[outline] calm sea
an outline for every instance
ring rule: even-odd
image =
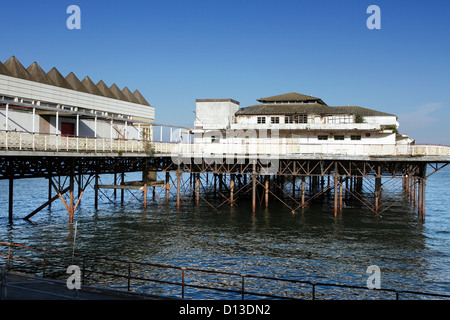
[[[346,207],[336,220],[333,215],[332,204],[313,204],[305,210],[294,214],[280,203],[271,203],[268,209],[262,207],[252,214],[250,202],[242,201],[236,207],[222,206],[217,212],[203,202],[198,207],[189,201],[177,212],[174,202],[164,206],[150,200],[148,209],[144,212],[142,203],[129,192],[124,193],[126,206],[121,207],[119,195],[114,206],[107,198],[113,198],[111,189],[100,196],[99,210],[94,210],[92,186],[88,188],[75,215],[77,226],[74,248],[74,228],[68,224],[67,212],[59,200],[27,221],[20,219],[47,200],[47,181],[43,179],[27,179],[15,181],[14,210],[15,220],[11,225],[8,221],[8,181],[0,181],[0,240],[49,249],[64,250],[80,254],[170,265],[181,267],[194,267],[255,275],[361,286],[366,286],[368,276],[367,269],[370,265],[377,265],[381,271],[381,288],[450,294],[450,168],[445,168],[430,177],[427,182],[426,219],[424,223],[407,199],[397,203],[379,217],[360,205]],[[178,289],[147,287],[159,293],[175,296]],[[109,283],[112,288],[124,288],[123,282]],[[194,293],[193,298],[212,298],[216,297]],[[148,271],[135,269],[132,274],[143,274]],[[111,177],[103,176],[104,183],[110,182]],[[237,279],[222,280],[230,285]],[[159,275],[163,277],[171,277],[160,270]],[[126,273],[126,266],[116,266]],[[135,282],[145,289],[147,284]],[[126,179],[133,180],[134,176],[129,174]],[[109,281],[98,278],[99,282]],[[285,291],[293,290],[286,286]]]

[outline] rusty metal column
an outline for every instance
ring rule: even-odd
[[[180,166],[178,163],[178,167],[176,172],[177,184],[177,210],[179,210],[180,206],[180,193],[181,175]]]
[[[335,161],[334,179],[334,216],[337,217],[338,209],[338,180],[339,176],[338,169],[338,163],[336,162]]]
[[[302,175],[301,190],[301,203],[303,207],[305,203],[306,184],[305,177],[303,176]]]
[[[166,196],[165,200],[167,204],[169,201],[170,186],[169,182],[170,178],[170,173],[168,172],[166,172],[165,184],[166,192]]]
[[[69,223],[73,223],[74,209],[74,175],[73,170],[70,175],[70,187],[69,206]]]
[[[338,175],[335,171],[334,176],[334,215],[336,218],[338,211]]]
[[[196,176],[196,205],[199,205],[200,195],[200,173],[197,173]]]
[[[375,188],[374,192],[375,196],[375,212],[378,212],[379,208],[379,202],[381,194],[381,168],[378,164],[378,171],[377,175],[375,179]]]
[[[265,206],[268,207],[269,205],[269,184],[270,176],[266,175],[265,178]]]

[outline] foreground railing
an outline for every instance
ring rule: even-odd
[[[394,145],[372,144],[337,144],[333,143],[323,144],[313,144],[277,143],[273,142],[263,143],[182,143],[154,142],[139,140],[130,140],[103,138],[81,137],[75,137],[47,134],[11,131],[0,131],[0,150],[44,151],[59,152],[108,153],[118,153],[167,154],[171,155],[186,154],[192,154],[204,157],[210,156],[241,155],[294,155],[298,154],[321,155],[344,155],[367,156],[427,156],[450,157],[450,147],[435,145]]]
[[[186,299],[190,297],[195,299],[201,294],[198,290],[214,292],[206,297],[210,299],[223,298],[220,294],[228,294],[228,298],[239,299],[260,297],[278,299],[342,299],[347,293],[353,299],[361,298],[366,299],[393,299],[398,300],[402,298],[410,299],[422,296],[428,299],[450,299],[450,295],[408,290],[398,290],[386,288],[378,289],[371,289],[363,286],[336,284],[244,274],[233,272],[176,266],[101,257],[85,256],[77,257],[62,251],[45,249],[12,243],[0,242],[0,256],[5,262],[4,268],[8,271],[15,269],[22,271],[25,263],[40,266],[40,270],[34,269],[35,274],[40,273],[44,279],[49,274],[57,274],[56,270],[64,272],[69,265],[78,262],[81,273],[81,281],[83,285],[97,277],[97,282],[93,285],[117,288],[115,281],[119,280],[119,287],[124,291],[169,297],[167,292],[172,292],[171,297]],[[110,280],[99,285],[98,276],[107,276]],[[165,290],[170,286],[175,286],[178,290]],[[164,286],[162,290],[158,290],[154,285]],[[67,259],[67,264],[62,263],[63,257]],[[20,250],[25,250],[22,255],[18,255]],[[152,273],[150,269],[158,271]],[[217,282],[213,286],[210,282]]]

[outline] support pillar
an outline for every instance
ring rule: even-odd
[[[301,203],[303,207],[305,203],[306,184],[305,177],[303,176],[302,175],[301,190]]]
[[[254,162],[253,166],[252,177],[251,175],[252,181],[252,212],[254,213],[256,210],[256,175],[257,177],[256,170],[256,165]]]
[[[70,178],[70,185],[69,204],[69,211],[68,209],[69,217],[69,223],[73,223],[74,209],[74,174],[73,171],[70,175],[69,180]]]
[[[200,173],[197,173],[196,176],[196,205],[199,205],[200,195]]]
[[[168,172],[166,172],[165,183],[166,192],[166,196],[165,200],[167,204],[169,201],[170,184],[169,182],[170,178],[170,173]]]
[[[179,210],[180,206],[180,194],[181,176],[180,166],[179,164],[176,172],[177,186],[177,210]]]
[[[375,198],[375,208],[374,206],[375,212],[378,212],[379,208],[379,204],[381,195],[381,168],[382,167],[378,166],[378,173],[375,179],[375,188],[374,192]]]
[[[121,204],[123,207],[124,203],[124,191],[126,190],[122,189],[121,190]],[[125,176],[124,172],[122,172],[121,175],[121,184],[124,184]]]
[[[265,206],[268,207],[269,205],[269,184],[270,176],[266,175],[265,178]]]
[[[9,215],[9,221],[12,222],[13,218],[13,184],[14,180],[15,179],[11,178],[9,180]]]
[[[235,181],[234,174],[231,174],[230,177],[230,206],[233,206],[234,204],[234,191]]]
[[[94,198],[95,202],[95,207],[96,211],[98,208],[98,175],[96,172],[95,177],[95,183],[94,187],[95,195],[94,194],[95,200]],[[51,179],[50,180],[51,182]]]
[[[334,216],[337,217],[338,209],[338,175],[335,171],[334,176]]]
[[[148,187],[148,171],[147,166],[146,166],[143,172],[143,200],[144,210],[148,209],[147,208]],[[121,194],[121,200],[123,204],[123,193]],[[124,182],[122,177],[122,183]],[[122,176],[123,178],[123,174],[122,172]],[[123,189],[121,191],[123,192]]]
[[[421,202],[422,208],[421,212],[422,214],[422,219],[425,220],[425,215],[426,209],[425,211],[426,205],[425,207],[426,201],[425,202],[426,196],[426,178],[423,178],[422,183],[422,204]]]

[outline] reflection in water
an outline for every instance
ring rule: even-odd
[[[207,205],[196,206],[192,203],[185,204],[178,213],[174,204],[160,206],[152,202],[145,213],[141,203],[135,200],[125,207],[113,206],[106,198],[101,200],[98,212],[93,209],[93,191],[88,189],[75,216],[77,227],[75,252],[79,254],[200,268],[295,279],[366,286],[368,265],[378,265],[381,270],[381,287],[402,290],[418,290],[450,294],[449,250],[450,236],[449,196],[441,192],[450,186],[450,171],[444,169],[429,178],[427,185],[427,217],[424,224],[406,199],[394,205],[380,217],[374,217],[373,213],[360,206],[348,206],[336,220],[332,212],[332,204],[311,204],[307,209],[295,214],[280,204],[271,203],[268,210],[263,206],[254,214],[248,209],[252,206],[243,200],[234,207],[223,206],[216,212]],[[0,195],[0,207],[3,213],[0,218],[0,241],[12,242],[51,249],[66,250],[70,259],[73,248],[74,230],[67,223],[68,219],[65,209],[59,202],[55,202],[50,209],[45,209],[28,222],[18,218],[10,226],[7,221],[8,195],[4,193]],[[33,190],[15,194],[15,217],[23,217],[46,200],[47,181],[39,179],[15,181],[15,190]],[[7,181],[0,181],[1,190],[7,190]],[[42,194],[41,199],[36,199],[36,194]]]

